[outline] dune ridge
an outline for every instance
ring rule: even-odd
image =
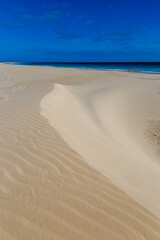
[[[45,118],[40,115],[40,100],[51,91],[54,83],[63,84],[72,84],[88,81],[86,80],[112,78],[120,76],[124,77],[125,73],[110,72],[88,71],[73,69],[62,69],[42,67],[16,66],[0,64],[0,94],[7,97],[5,101],[0,101],[0,210],[0,239],[9,240],[72,240],[143,240],[160,239],[160,220],[135,201],[98,171],[90,166],[82,156],[75,151],[65,142],[56,129],[51,126]]]
[[[160,120],[160,113],[159,104],[160,98],[157,92],[160,87],[160,81],[146,80],[129,80],[105,79],[107,80],[96,81],[73,86],[55,85],[54,90],[41,101],[42,113],[49,121],[60,133],[63,138],[69,143],[71,147],[84,157],[89,164],[99,170],[115,184],[125,191],[137,201],[153,213],[159,217],[160,215],[160,209],[159,205],[160,197],[159,183],[160,177],[160,167],[155,149],[155,146],[150,143],[146,133],[147,131],[147,123],[156,120]]]

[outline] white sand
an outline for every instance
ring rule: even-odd
[[[16,66],[0,64],[0,196],[0,239],[6,240],[72,240],[134,240],[145,239],[152,240],[160,239],[160,227],[159,214],[157,199],[159,199],[158,181],[152,181],[155,177],[159,178],[158,154],[154,153],[160,148],[153,130],[158,134],[159,109],[156,108],[159,97],[156,93],[159,84],[158,75],[151,75],[115,72],[105,72],[71,69],[62,69],[42,67]],[[98,79],[100,80],[82,85],[66,87],[58,84],[73,84]],[[43,114],[56,129],[50,126],[47,120],[40,115],[40,100],[43,110]],[[150,131],[144,136],[147,125]],[[58,83],[52,93],[53,83]],[[144,120],[154,120],[144,125]],[[139,81],[142,77],[147,79]],[[155,102],[155,108],[151,107]],[[61,138],[59,132],[66,141]],[[154,143],[150,147],[150,141]],[[155,215],[150,212],[154,213],[157,208]]]
[[[108,177],[111,181],[122,189],[150,211],[160,217],[160,162],[156,161],[156,156],[150,154],[154,146],[151,146],[147,132],[148,124],[152,121],[156,121],[160,120],[160,96],[158,93],[160,90],[160,80],[155,81],[147,79],[137,79],[135,74],[126,74],[129,78],[120,79],[120,78],[100,80],[74,86],[69,86],[55,85],[54,91],[47,95],[43,100],[41,104],[44,114],[52,125],[56,128],[61,135],[70,145],[77,152],[83,156],[90,165],[94,167]]]

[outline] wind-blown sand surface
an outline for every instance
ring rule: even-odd
[[[0,212],[0,240],[26,240],[30,239],[37,240],[77,240],[122,240],[146,239],[151,240],[160,239],[160,209],[158,203],[160,199],[160,188],[158,188],[160,179],[159,153],[160,113],[159,105],[160,95],[160,86],[159,75],[148,75],[135,73],[95,71],[91,70],[63,69],[44,67],[18,66],[0,64]],[[73,87],[65,85],[79,84]]]

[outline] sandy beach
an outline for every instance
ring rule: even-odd
[[[0,239],[5,240],[129,240],[160,240],[160,189],[159,185],[160,179],[160,110],[159,106],[160,98],[160,75],[117,71],[104,71],[64,68],[43,67],[0,64],[0,198]]]

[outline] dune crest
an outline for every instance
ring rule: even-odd
[[[57,129],[60,134],[69,144],[74,150],[84,157],[87,162],[106,176],[117,186],[121,188],[147,209],[159,217],[160,217],[160,191],[159,187],[160,175],[160,167],[155,154],[154,147],[150,142],[147,133],[148,122],[160,119],[160,110],[158,107],[160,97],[157,93],[159,86],[159,81],[148,80],[144,79],[132,80],[115,79],[99,80],[71,86],[67,86],[56,84],[53,91],[44,98],[41,103],[42,115],[46,117],[52,126]]]

